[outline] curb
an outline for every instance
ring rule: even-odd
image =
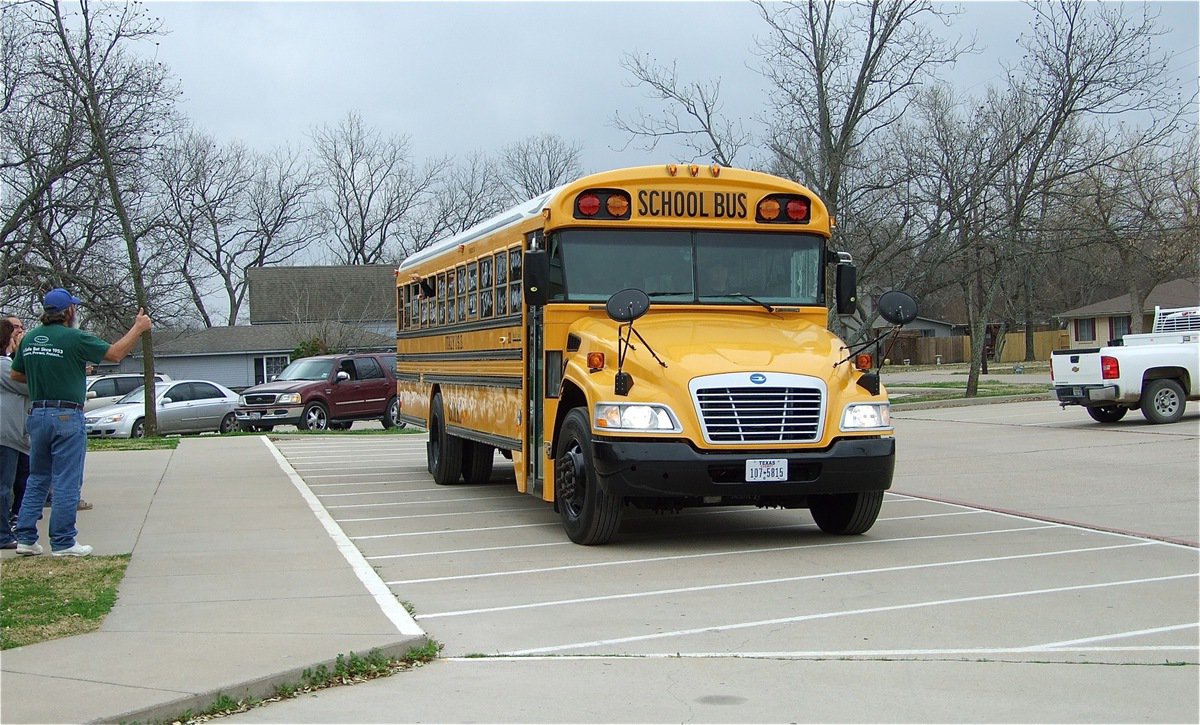
[[[306,672],[323,666],[330,670],[335,666],[339,656],[351,654],[347,652],[326,660],[298,666],[273,674],[196,693],[163,703],[89,721],[91,723],[148,723],[179,722],[185,713],[197,714],[212,706],[219,697],[226,696],[238,702],[249,699],[263,700],[277,696],[276,689],[279,685],[300,683]],[[426,636],[413,637],[369,649],[390,657],[401,658],[413,649],[427,646],[429,640]]]

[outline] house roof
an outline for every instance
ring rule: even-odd
[[[1200,305],[1200,288],[1195,280],[1185,279],[1178,279],[1159,284],[1151,290],[1145,301],[1143,313],[1153,313],[1156,306],[1166,308],[1175,308]],[[1131,295],[1127,294],[1057,314],[1054,317],[1068,319],[1130,314],[1133,305]]]
[[[369,331],[362,328],[337,322],[320,322],[207,328],[195,330],[155,330],[153,336],[155,357],[259,353],[289,354],[307,340],[319,338],[336,349],[392,349],[395,345],[394,338]]]
[[[396,296],[395,267],[388,265],[254,267],[247,270],[251,324],[309,322],[321,320],[333,320],[355,324],[394,320],[396,313]]]

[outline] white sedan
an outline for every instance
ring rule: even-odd
[[[237,429],[234,412],[239,402],[238,394],[217,383],[201,380],[177,380],[158,383],[155,387],[157,424],[159,434],[211,432],[227,433]],[[89,437],[139,438],[145,436],[144,415],[144,388],[138,388],[110,406],[85,412],[85,425]]]

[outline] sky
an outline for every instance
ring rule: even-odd
[[[409,136],[416,159],[490,152],[531,136],[550,133],[581,145],[584,171],[688,160],[682,150],[665,145],[652,152],[626,145],[627,135],[612,126],[613,114],[658,109],[620,65],[622,54],[648,54],[660,64],[676,63],[683,82],[720,80],[726,113],[750,120],[762,111],[765,84],[757,72],[756,37],[765,37],[767,25],[749,2],[334,2],[156,2],[147,5],[169,32],[152,52],[178,77],[184,94],[180,109],[197,128],[223,142],[237,140],[262,151],[284,143],[308,147],[310,131],[319,124],[335,124],[353,110],[381,133]],[[955,84],[974,93],[1002,79],[1001,59],[1018,60],[1017,36],[1028,27],[1029,10],[1021,3],[1006,2],[964,2],[964,14],[941,33],[951,38],[974,36],[984,51],[961,62],[953,72]],[[1161,48],[1175,55],[1172,69],[1189,95],[1196,89],[1200,1],[1153,3],[1168,34],[1160,40]]]

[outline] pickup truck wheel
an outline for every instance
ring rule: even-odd
[[[1089,415],[1096,421],[1102,423],[1112,423],[1120,421],[1128,412],[1128,408],[1117,405],[1107,405],[1103,406],[1087,407],[1086,409]]]
[[[1181,385],[1173,379],[1156,379],[1148,382],[1143,389],[1141,401],[1141,410],[1146,420],[1153,424],[1171,423],[1180,420],[1184,412],[1186,401],[1185,393]]]
[[[861,534],[870,529],[877,519],[883,499],[883,491],[873,491],[845,494],[815,495],[809,499],[810,513],[820,529],[827,533],[841,535]]]
[[[439,393],[434,396],[431,407],[428,452],[429,469],[436,484],[445,485],[458,483],[461,479],[463,455],[463,439],[447,433],[445,427],[445,417],[442,395]]]
[[[619,528],[622,514],[623,498],[605,492],[598,484],[592,458],[592,442],[589,419],[584,408],[575,408],[567,414],[557,441],[557,453],[555,461],[555,504],[568,537],[577,544],[586,545],[603,544],[610,540]]]
[[[304,409],[301,416],[298,427],[302,430],[315,430],[319,431],[328,429],[329,424],[328,413],[322,404],[316,403],[310,403]]]

